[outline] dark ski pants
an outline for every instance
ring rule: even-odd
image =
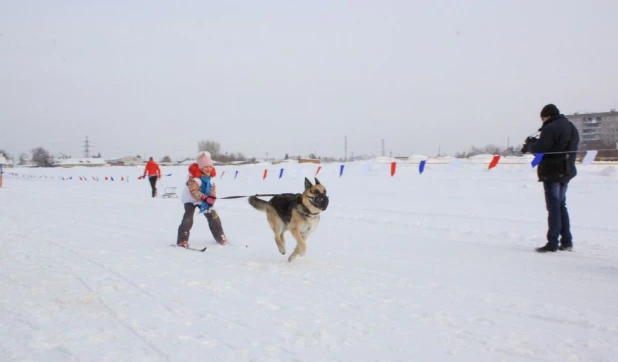
[[[195,210],[199,210],[199,206],[192,203],[184,203],[184,209],[185,211],[180,225],[178,229],[178,233],[177,242],[184,241],[189,241],[190,231],[193,225],[193,221]],[[211,209],[210,211],[204,214],[208,222],[211,233],[217,242],[221,242],[222,238],[224,234],[221,221],[215,209]]]
[[[570,230],[570,223],[568,211],[566,207],[566,194],[569,183],[543,182],[545,194],[546,207],[548,212],[548,230],[547,234],[548,246],[552,248],[557,248],[561,244],[565,247],[572,247],[572,236]]]
[[[156,195],[157,191],[156,187],[156,183],[158,179],[158,177],[156,176],[149,176],[149,181],[151,186],[152,192],[152,197],[154,198]]]

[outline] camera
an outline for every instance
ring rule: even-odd
[[[523,154],[527,153],[528,151],[529,145],[534,144],[537,140],[538,142],[538,138],[536,137],[528,136],[530,137],[527,137],[522,147],[521,152]]]

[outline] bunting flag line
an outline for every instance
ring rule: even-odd
[[[531,164],[532,168],[536,167],[541,161],[544,155],[544,153],[537,153],[534,158],[531,162]]]
[[[389,173],[392,178],[397,172],[397,168],[414,166],[416,160],[409,162],[392,161],[385,163],[373,161],[365,161],[353,164],[351,170],[353,177],[357,172],[361,175],[366,175],[371,171],[377,174],[386,176],[385,168],[390,164]],[[478,160],[454,158],[449,162],[436,162],[432,157],[418,162],[418,172],[422,175],[429,161],[435,162],[431,165],[444,165],[453,170],[464,165],[487,164],[487,159]],[[318,176],[324,166],[311,164],[306,166],[302,165],[295,166],[291,165],[281,167],[278,174],[278,179],[282,179],[285,173],[286,167],[291,177],[297,177],[311,171],[311,167],[316,167],[313,175]],[[55,176],[36,174],[25,174],[17,172],[4,172],[5,175],[31,179],[67,181],[73,180],[73,176],[55,175]],[[119,181],[110,175],[90,176],[79,175],[75,176],[76,181],[84,182],[93,181],[130,182],[130,176],[119,175]],[[536,153],[531,161],[507,157],[504,165],[523,165],[530,164],[533,169],[540,165],[546,153]],[[590,150],[577,152],[572,154],[586,153],[579,163],[584,166],[592,164],[598,155],[599,150]],[[488,170],[495,168],[501,161],[501,155],[493,155],[488,164]],[[259,168],[247,173],[249,178],[256,177],[259,172]],[[346,164],[341,163],[339,169],[339,177],[343,176]],[[326,165],[327,173],[334,172],[335,164]],[[268,178],[268,168],[264,168],[262,176],[263,181]],[[233,179],[238,179],[239,169],[235,168]],[[143,180],[148,176],[141,175],[135,176],[137,180]],[[219,176],[223,178],[227,171],[223,170]],[[174,174],[169,173],[161,176],[169,177]],[[594,165],[607,164],[604,162],[598,162]],[[565,152],[555,152],[559,154],[565,154]]]
[[[495,167],[498,163],[501,157],[500,155],[494,155],[488,167],[489,171],[490,170]]]
[[[591,164],[594,160],[598,152],[599,151],[593,150],[590,151],[589,150],[581,162],[582,165],[587,165]]]

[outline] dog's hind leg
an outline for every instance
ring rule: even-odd
[[[286,254],[285,239],[283,235],[285,231],[285,226],[281,222],[277,215],[275,213],[277,212],[267,212],[268,216],[268,221],[274,234],[277,247],[281,254],[284,255]]]
[[[283,230],[279,235],[280,240],[277,243],[277,245],[281,254],[284,255],[286,254],[286,247],[285,234],[284,236],[285,230]]]

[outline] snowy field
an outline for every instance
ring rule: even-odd
[[[144,168],[5,169],[4,187],[0,189],[0,361],[614,361],[618,360],[618,166],[582,165],[567,194],[576,252],[536,253],[532,249],[545,244],[546,216],[542,187],[529,165],[511,165],[505,161],[489,172],[486,165],[464,164],[453,170],[447,165],[428,165],[420,176],[416,165],[400,165],[395,176],[390,178],[388,164],[350,163],[339,178],[339,164],[324,165],[318,176],[330,194],[330,204],[317,231],[309,237],[307,255],[290,263],[278,252],[264,214],[252,209],[245,199],[219,200],[216,206],[231,244],[221,247],[214,242],[205,219],[197,214],[190,241],[193,247],[208,246],[204,254],[172,247],[183,212],[179,199],[150,199],[148,182],[136,180]],[[218,168],[218,197],[302,191],[304,177],[314,175],[316,165],[284,164],[284,176],[278,180],[280,165]],[[162,188],[176,186],[180,194],[187,167],[163,167]],[[288,255],[294,247],[293,239],[288,237]],[[263,168],[269,168],[268,179],[262,180]],[[115,182],[104,181],[104,176],[114,176]]]

